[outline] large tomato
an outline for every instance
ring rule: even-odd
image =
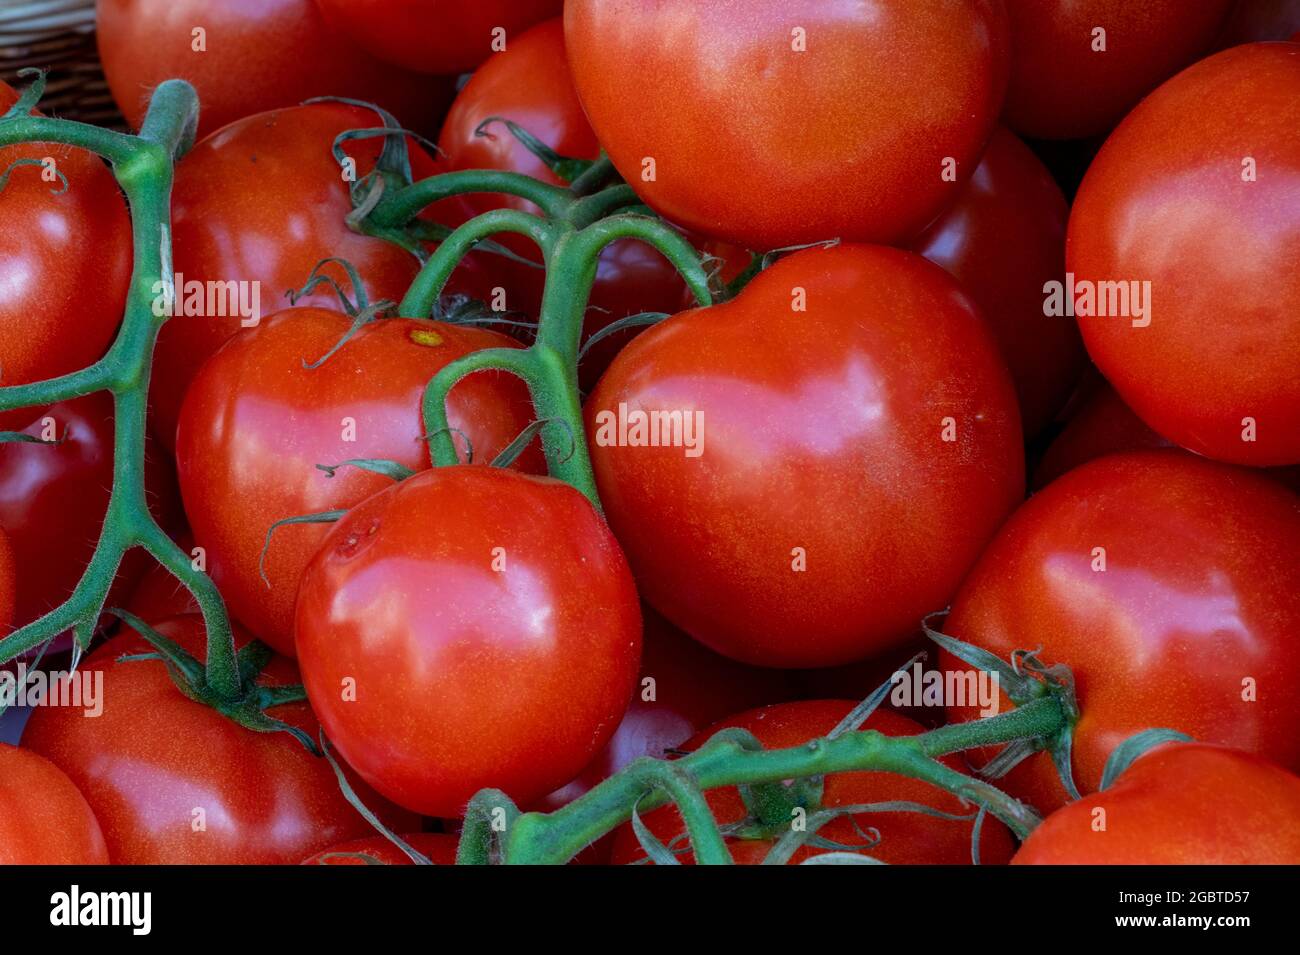
[[[168,78],[184,78],[196,87],[201,105],[199,133],[210,132],[242,117],[320,96],[345,96],[379,104],[414,129],[432,130],[451,96],[450,81],[411,73],[371,58],[352,42],[353,37],[330,30],[312,0],[96,0],[96,35],[100,58],[113,98],[133,129],[141,126],[153,88]]]
[[[1300,646],[1293,637],[1300,626],[1300,498],[1267,477],[1170,450],[1109,455],[1074,469],[1028,500],[996,536],[961,587],[944,630],[1008,659],[1014,650],[1039,648],[1043,662],[1067,664],[1074,674],[1082,714],[1073,737],[1074,776],[1081,792],[1096,791],[1106,759],[1119,742],[1144,728],[1172,728],[1202,740],[1251,751],[1289,767],[1300,765],[1300,738],[1291,730],[1300,718],[1300,698],[1291,690],[1300,680]],[[1059,806],[1066,797],[1047,754],[1037,754],[1006,777],[1009,790],[1043,808]],[[971,711],[952,709],[953,718],[973,718]],[[965,667],[948,657],[947,666]]]
[[[369,110],[331,102],[273,111],[242,119],[204,139],[178,164],[173,202],[174,267],[184,281],[242,283],[248,294],[257,291],[261,317],[287,306],[286,291],[303,287],[317,264],[330,256],[347,260],[357,269],[370,302],[400,299],[418,271],[417,259],[393,243],[352,232],[345,219],[352,210],[347,184],[331,149],[336,136],[346,130],[379,126],[378,116]],[[151,391],[155,432],[168,447],[173,447],[180,406],[190,382],[207,357],[241,329],[241,316],[228,314],[176,315],[163,326],[157,345]],[[347,142],[345,151],[356,159],[358,179],[371,171],[380,149],[377,138]],[[341,310],[339,298],[323,285],[298,303]],[[419,146],[407,140],[416,177],[431,175],[436,167]],[[341,269],[331,266],[330,271],[351,294]]]
[[[972,821],[944,820],[923,813],[883,812],[840,817],[817,830],[817,836],[845,846],[862,845],[862,832],[871,826],[880,832],[879,844],[858,851],[889,864],[969,864],[972,860]],[[711,726],[684,744],[681,749],[694,752],[725,727],[738,727],[748,730],[768,749],[798,746],[830,732],[858,704],[845,700],[817,700],[781,704],[744,712]],[[884,772],[853,772],[827,775],[821,806],[826,809],[906,800],[955,814],[970,814],[971,806],[925,782]],[[1003,864],[1011,857],[1013,845],[1009,831],[994,819],[987,819],[981,834],[980,853],[982,864]],[[719,824],[738,823],[747,817],[746,809],[737,788],[708,790],[706,798]],[[677,809],[668,805],[642,817],[651,832],[666,846],[682,835],[684,827]],[[884,709],[875,711],[862,727],[892,736],[912,736],[925,729],[905,716]],[[781,832],[767,838],[727,839],[733,858],[738,864],[757,864],[763,861]],[[645,857],[630,823],[616,831],[612,856],[614,864],[627,864]],[[793,864],[832,850],[805,844],[790,860]],[[942,761],[954,769],[962,769],[959,759],[947,757]],[[684,863],[694,863],[690,851],[677,856]]]
[[[23,746],[50,759],[76,783],[98,818],[114,864],[292,864],[335,843],[374,834],[368,822],[344,799],[331,766],[285,732],[259,733],[245,728],[178,692],[160,661],[122,661],[119,657],[153,649],[129,628],[82,661],[82,674],[102,674],[101,714],[88,720],[80,707],[35,707],[23,735]],[[205,639],[201,617],[184,616],[157,623],[156,629],[202,659]],[[317,737],[318,725],[306,703],[295,703],[271,709],[268,714]],[[411,815],[387,806],[364,786],[357,795],[391,827],[408,830],[417,824]],[[292,661],[275,656],[259,681],[264,685],[293,684],[299,679]]]
[[[1084,341],[1094,361],[1129,406],[1156,431],[1180,445],[1217,459],[1259,466],[1300,463],[1300,268],[1300,136],[1300,45],[1263,42],[1234,48],[1195,64],[1149,95],[1109,138],[1086,174],[1070,216],[1066,263],[1084,293],[1101,281],[1150,291],[1145,318],[1114,314],[1079,318]]]
[[[1011,29],[1011,73],[1004,114],[1008,126],[1029,137],[1078,138],[1106,132],[1146,93],[1193,60],[1208,47],[1233,0],[1142,0],[1013,0],[1006,5]]]
[[[581,494],[562,482],[484,466],[454,466],[429,469],[364,501],[332,529],[303,576],[296,613],[296,641],[307,693],[328,734],[345,758],[375,787],[401,804],[429,815],[458,816],[473,793],[484,787],[500,788],[522,805],[531,803],[575,776],[608,741],[629,702],[638,668],[642,626],[634,585],[623,556],[604,522]]]
[[[31,751],[0,743],[0,865],[107,865],[109,858],[103,835],[91,807],[71,780],[54,764]]]
[[[387,0],[315,0],[329,24],[377,58],[416,71],[450,74],[472,71],[504,43],[507,50],[514,46],[515,34],[544,19],[560,14],[564,0]]]
[[[291,525],[278,529],[265,556],[265,582],[259,570],[269,528],[280,519],[352,506],[390,483],[391,478],[348,465],[332,476],[316,467],[360,459],[387,459],[416,470],[430,465],[420,406],[427,382],[450,361],[486,347],[517,347],[511,339],[489,330],[416,319],[380,319],[365,326],[318,368],[304,367],[324,355],[349,331],[350,319],[338,311],[301,307],[285,310],[228,343],[199,371],[183,407],[177,447],[182,496],[196,541],[206,548],[211,571],[235,616],[260,638],[288,656],[293,654],[293,610],[299,579],[328,529],[320,524]],[[527,427],[532,411],[521,381],[502,372],[482,372],[456,385],[449,402],[449,419],[463,456],[467,440],[475,461],[489,461]],[[520,463],[540,469],[540,452],[534,450]]]
[[[753,0],[743,3],[690,0],[647,4],[637,0],[571,0],[564,9],[567,46],[574,80],[597,136],[624,177],[660,214],[694,231],[759,249],[830,239],[892,242],[912,238],[951,202],[974,169],[1001,105],[1006,78],[1006,19],[1000,0],[864,0],[851,4],[829,4],[816,0]]]
[[[1217,746],[1188,743],[1164,746],[1139,758],[1107,789],[1055,811],[1033,831],[1012,860],[1012,865],[1207,865],[1300,864],[1300,778],[1256,756]]]
[[[846,245],[796,253],[760,274],[730,303],[680,313],[639,336],[615,360],[586,405],[586,416],[601,499],[648,602],[692,636],[734,659],[767,666],[808,667],[848,662],[904,643],[926,613],[944,606],[979,551],[1023,493],[1023,456],[1015,393],[990,331],[966,296],[943,270],[913,253],[879,247]],[[640,427],[636,415],[679,423],[676,435]]]
[[[370,837],[347,842],[327,848],[303,861],[303,865],[410,865],[414,864],[408,855],[383,836],[375,835]],[[406,843],[434,863],[440,865],[454,865],[459,839],[454,835],[439,833],[414,833],[400,836]]]
[[[70,146],[35,143],[0,148],[0,170],[8,175],[0,195],[0,282],[0,385],[25,384],[73,372],[98,360],[109,345],[122,318],[131,266],[131,232],[126,207],[111,172],[97,156]],[[0,430],[19,430],[40,414],[40,408],[0,411]],[[0,80],[0,112],[10,109],[18,97],[14,90]],[[15,162],[53,160],[53,166],[12,166]],[[67,183],[43,177],[47,168],[62,175]]]
[[[1025,435],[1034,436],[1066,402],[1083,367],[1083,351],[1076,323],[1071,319],[1044,315],[1044,284],[1063,280],[1065,232],[1068,210],[1064,197],[1046,167],[1015,135],[999,127],[994,134],[976,170],[953,207],[934,223],[913,247],[956,277],[974,300],[992,329],[1017,387]]]

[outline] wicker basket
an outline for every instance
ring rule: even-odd
[[[16,74],[24,68],[35,67],[48,70],[48,86],[40,107],[45,113],[124,130],[125,124],[110,95],[99,64],[94,35],[95,0],[0,0],[0,77],[12,84],[21,83]]]

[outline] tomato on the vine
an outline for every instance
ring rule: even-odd
[[[153,89],[167,78],[184,78],[197,89],[201,105],[198,130],[202,135],[248,115],[322,96],[342,96],[379,104],[415,130],[433,130],[452,94],[450,80],[414,74],[372,58],[355,44],[356,37],[329,29],[314,0],[96,0],[96,37],[100,59],[115,102],[132,127],[139,130]]]
[[[473,794],[484,787],[498,788],[527,806],[578,774],[613,734],[632,693],[639,662],[642,623],[635,588],[619,546],[593,507],[576,489],[557,481],[490,467],[460,465],[426,470],[360,503],[331,530],[303,576],[296,612],[296,646],[309,699],[337,750],[376,789],[403,805],[429,815],[457,817]]]
[[[414,865],[410,857],[381,834],[366,838],[354,840],[330,847],[315,854],[303,861],[302,865]],[[439,833],[411,833],[399,837],[407,844],[435,864],[450,865],[455,863],[458,840],[455,835]]]
[[[255,733],[180,693],[158,660],[121,660],[122,655],[150,652],[153,648],[129,627],[81,662],[80,673],[102,675],[99,716],[87,719],[82,708],[43,706],[34,708],[21,744],[55,763],[80,789],[101,824],[111,862],[118,864],[292,864],[335,843],[372,834],[370,824],[345,800],[331,766],[286,732]],[[155,629],[202,659],[205,630],[201,616],[183,616],[153,623]],[[415,818],[388,805],[363,786],[357,796],[390,827],[399,830],[415,828]],[[318,725],[307,703],[273,707],[268,714],[317,738]],[[275,656],[258,682],[267,686],[297,683],[299,677],[291,660]],[[248,637],[236,630],[238,644]]]
[[[0,219],[6,226],[0,233],[0,386],[27,384],[76,371],[98,360],[111,342],[122,318],[131,266],[131,231],[125,203],[110,171],[96,155],[66,145],[35,143],[0,148],[0,172],[7,176],[0,193]],[[0,430],[19,430],[36,417],[40,409],[23,408],[0,412]],[[11,87],[0,80],[0,113],[11,108],[19,96]],[[15,167],[20,162],[36,164]]]
[[[737,298],[718,306],[681,313],[641,334],[619,354],[586,405],[587,428],[601,500],[648,602],[693,637],[734,659],[766,666],[811,667],[850,662],[905,643],[924,615],[945,604],[985,543],[1023,495],[1023,452],[1015,391],[990,331],[950,275],[916,254],[881,247],[844,245],[795,253],[758,275]]]
[[[379,59],[412,70],[430,73],[453,74],[474,70],[495,51],[514,47],[516,33],[561,12],[564,0],[315,0],[329,25]]]
[[[183,502],[197,543],[206,549],[211,572],[235,616],[261,639],[287,655],[293,655],[293,614],[299,579],[328,529],[317,523],[279,528],[266,549],[269,528],[281,519],[350,507],[391,483],[391,478],[349,464],[332,474],[320,468],[355,460],[384,459],[416,470],[431,466],[420,407],[427,382],[444,366],[468,353],[490,347],[518,347],[513,340],[489,330],[422,319],[384,318],[365,325],[318,367],[305,367],[326,355],[347,334],[352,321],[341,312],[302,306],[284,310],[229,342],[201,369],[188,392],[178,433],[177,456]],[[450,393],[449,416],[459,450],[477,461],[489,462],[527,427],[532,411],[521,381],[500,371],[470,375]],[[532,448],[518,463],[524,468],[541,469],[540,452]]]
[[[1260,43],[1232,48],[1191,66],[1146,97],[1108,139],[1087,172],[1070,215],[1066,261],[1082,300],[1095,291],[1092,315],[1079,311],[1079,324],[1091,358],[1127,404],[1157,432],[1185,448],[1216,459],[1256,466],[1300,464],[1300,268],[1300,136],[1300,46],[1288,43]]]
[[[1001,107],[1007,72],[1007,24],[1001,1],[869,0],[852,4],[827,4],[818,0],[758,0],[744,4],[697,0],[647,4],[634,0],[570,0],[564,11],[569,64],[590,122],[614,164],[643,199],[669,220],[698,233],[760,249],[833,239],[890,242],[910,240],[951,202],[975,167]]]
[[[0,865],[107,865],[110,859],[99,824],[87,801],[66,774],[48,760],[29,750],[0,743]]]
[[[831,809],[880,803],[911,802],[968,818],[945,819],[918,812],[881,811],[839,816],[817,830],[815,836],[890,864],[966,864],[971,862],[973,813],[959,798],[918,780],[887,772],[863,771],[827,775],[819,808]],[[713,725],[681,746],[684,751],[696,751],[723,728],[738,727],[750,731],[766,749],[794,747],[830,733],[857,704],[846,700],[816,700],[780,704],[744,712]],[[784,819],[762,838],[727,838],[728,848],[737,864],[760,864],[791,823]],[[1009,831],[995,819],[986,819],[980,835],[980,862],[1000,865],[1012,856],[1013,844]],[[642,821],[662,844],[678,850],[685,830],[678,809],[667,805],[642,816]],[[704,795],[720,825],[739,823],[748,813],[738,788],[709,789]],[[911,736],[925,731],[922,725],[889,710],[878,708],[860,728],[895,736]],[[616,831],[612,855],[614,864],[630,864],[646,856],[629,822]],[[834,849],[806,843],[790,859],[792,865]],[[878,844],[868,845],[863,838],[868,827],[878,831]],[[692,865],[695,856],[688,850],[677,855],[680,862]],[[941,761],[953,769],[961,769],[959,759],[945,756]]]
[[[1067,864],[1072,865],[1300,865],[1300,777],[1251,754],[1213,745],[1181,743],[1166,745],[1142,756],[1107,789],[1057,810],[1034,829],[1011,861],[1013,865]]]
[[[1252,751],[1288,767],[1300,766],[1300,738],[1292,731],[1300,717],[1300,698],[1291,690],[1300,680],[1300,646],[1294,638],[1300,626],[1300,498],[1265,476],[1170,449],[1110,455],[1072,470],[1029,499],[994,538],[961,587],[943,630],[1008,660],[1017,649],[1034,650],[1045,664],[1066,664],[1074,675],[1081,713],[1072,738],[1074,777],[1081,792],[1096,791],[1107,757],[1122,739],[1147,728],[1170,728],[1202,740]],[[1067,798],[1048,754],[1039,752],[1005,778],[1007,790],[1048,810]],[[974,719],[974,711],[953,707],[948,712],[953,719]],[[945,654],[946,668],[969,669]]]

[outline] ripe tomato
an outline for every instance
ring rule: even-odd
[[[759,249],[830,239],[893,242],[912,238],[956,197],[993,127],[1005,88],[1007,26],[1000,1],[866,0],[852,4],[828,4],[815,0],[756,0],[743,4],[693,0],[648,4],[632,0],[571,0],[565,7],[565,27],[570,66],[588,118],[615,165],[644,200],[669,219],[694,231]]]
[[[98,360],[112,340],[122,318],[132,259],[130,225],[124,202],[112,174],[96,155],[63,145],[33,143],[0,148],[0,171],[8,170],[8,179],[0,193],[0,219],[6,226],[0,234],[0,385],[26,384],[73,372]],[[0,430],[19,430],[38,415],[39,407],[0,411]],[[48,160],[67,181],[45,180],[43,166],[9,168],[20,160]],[[16,91],[0,80],[0,114],[17,101]]]
[[[1256,752],[1285,766],[1300,765],[1300,740],[1291,729],[1300,717],[1300,700],[1291,690],[1300,680],[1300,651],[1293,636],[1300,627],[1300,498],[1266,477],[1171,450],[1110,455],[1072,470],[1031,498],[998,533],[962,586],[943,630],[1007,659],[1014,650],[1041,647],[1040,660],[1069,665],[1075,677],[1081,712],[1073,743],[1074,775],[1081,792],[1096,791],[1109,752],[1123,739],[1148,727],[1172,728],[1201,740]],[[1007,790],[1047,810],[1061,805],[1066,797],[1047,754],[1037,754],[1007,776]],[[973,712],[953,708],[952,718],[973,718]],[[944,665],[967,669],[949,656]]]
[[[124,628],[123,635],[109,641],[82,661],[82,674],[102,673],[101,714],[88,720],[80,708],[42,706],[33,709],[22,744],[60,767],[82,791],[102,826],[111,861],[116,864],[291,864],[338,842],[373,834],[371,827],[343,797],[331,766],[286,733],[259,733],[247,729],[177,691],[160,661],[119,661],[120,656],[152,649],[132,630]],[[200,616],[184,616],[157,623],[154,628],[202,658],[205,634]],[[409,814],[391,808],[363,786],[357,795],[393,829],[413,828],[417,821]],[[297,703],[273,708],[268,714],[316,736],[319,728],[307,704]],[[258,682],[268,686],[297,683],[299,678],[292,661],[275,656]]]
[[[1148,96],[1110,137],[1088,171],[1070,216],[1066,263],[1078,283],[1148,283],[1146,319],[1110,315],[1079,318],[1087,351],[1119,394],[1148,425],[1176,443],[1212,458],[1258,466],[1300,464],[1300,272],[1295,266],[1300,255],[1300,145],[1300,47],[1282,42],[1236,47],[1195,64]]]
[[[15,572],[13,552],[8,536],[0,525],[0,639],[9,634],[12,625],[15,603]]]
[[[108,865],[109,858],[102,832],[91,808],[71,780],[54,764],[31,751],[0,743],[0,865]]]
[[[353,232],[345,221],[352,208],[347,184],[331,151],[334,138],[343,131],[380,125],[373,111],[331,102],[273,111],[246,118],[202,140],[178,165],[173,199],[174,269],[186,281],[239,283],[257,293],[261,317],[287,306],[286,290],[302,288],[318,262],[332,256],[350,261],[361,277],[370,302],[400,299],[418,271],[418,260],[397,245]],[[164,325],[157,344],[151,393],[155,432],[168,447],[173,447],[179,410],[187,388],[204,361],[242,327],[240,315],[178,314]],[[379,153],[379,139],[349,142],[346,152],[356,159],[358,179],[371,172]],[[325,285],[297,303],[340,310],[339,298]],[[432,174],[436,167],[419,146],[407,140],[416,177]],[[343,279],[342,270],[331,267],[330,274]]]
[[[848,846],[861,845],[865,840],[854,824],[879,829],[880,844],[858,851],[890,864],[966,864],[971,861],[972,821],[944,820],[919,813],[884,812],[839,818],[818,829],[817,836]],[[681,747],[688,752],[701,748],[715,733],[730,726],[750,730],[767,749],[794,747],[827,734],[858,704],[845,700],[816,700],[781,704],[748,711],[724,720],[695,736]],[[883,772],[856,772],[827,775],[821,807],[829,808],[898,801],[916,802],[950,813],[971,813],[961,800],[922,781]],[[1003,864],[1013,855],[1010,832],[996,820],[988,817],[981,832],[980,853],[982,864]],[[710,789],[705,796],[719,824],[737,823],[746,818],[746,810],[737,788]],[[685,831],[678,811],[667,805],[641,817],[653,834],[666,846]],[[884,709],[875,711],[862,728],[876,730],[890,736],[911,736],[925,729],[904,716]],[[782,833],[776,831],[770,839],[727,839],[735,863],[760,864]],[[630,864],[645,856],[629,822],[616,831],[612,859],[615,864]],[[790,860],[794,864],[831,850],[806,844]],[[960,760],[947,756],[942,762],[960,770]],[[679,861],[693,865],[693,853],[679,854]]]
[[[319,96],[344,96],[379,104],[415,130],[432,130],[450,98],[452,85],[445,79],[416,75],[371,58],[352,42],[354,37],[330,30],[312,0],[96,0],[96,32],[99,54],[113,98],[133,129],[140,128],[152,89],[165,79],[179,77],[195,85],[201,104],[199,133],[204,134],[245,116]]]
[[[381,319],[362,327],[342,348],[316,369],[303,367],[328,352],[349,330],[351,319],[339,312],[302,307],[285,310],[229,342],[199,371],[183,407],[177,449],[183,501],[197,542],[206,548],[211,571],[235,616],[260,638],[288,656],[293,654],[293,605],[303,570],[328,531],[324,524],[291,525],[277,531],[263,564],[270,588],[258,570],[270,526],[284,518],[353,506],[392,482],[390,478],[350,466],[331,476],[316,467],[357,459],[389,459],[416,470],[430,466],[421,413],[422,396],[429,379],[452,360],[485,347],[516,347],[512,339],[488,330],[417,319]],[[489,461],[527,427],[532,412],[523,383],[505,373],[487,372],[471,376],[452,391],[448,414],[462,452],[468,439],[476,461]],[[534,449],[520,464],[540,470],[540,452]]]
[[[1217,746],[1188,743],[1167,745],[1142,756],[1107,789],[1057,810],[1035,829],[1012,860],[1012,865],[1207,865],[1300,864],[1300,778],[1256,756]]]
[[[1108,131],[1142,96],[1196,58],[1210,44],[1232,0],[1145,0],[1141,4],[1117,0],[1037,0],[1006,4],[1011,30],[1011,74],[1004,111],[1005,122],[1022,135],[1057,139],[1080,138]]]
[[[881,247],[847,245],[792,254],[756,277],[736,299],[721,305],[681,313],[640,335],[618,356],[587,403],[586,414],[600,496],[647,601],[687,633],[728,657],[765,666],[810,667],[849,662],[902,644],[931,609],[944,606],[984,544],[1023,494],[1023,452],[1014,390],[987,326],[950,276],[918,255]],[[634,415],[676,415],[681,427],[649,446],[645,426],[637,445]],[[695,449],[684,447],[687,423],[694,426]]]
[[[336,845],[317,853],[303,861],[302,865],[414,865],[409,856],[380,834]],[[437,833],[414,833],[401,836],[403,841],[437,865],[451,865],[455,863],[458,839],[455,835]]]
[[[377,58],[413,70],[432,73],[453,74],[469,71],[480,65],[503,42],[511,49],[515,35],[541,20],[560,14],[564,0],[408,0],[315,0],[330,26]]]
[[[913,248],[954,275],[973,298],[993,330],[1018,390],[1023,428],[1028,437],[1038,433],[1067,400],[1084,364],[1083,351],[1076,323],[1070,318],[1044,316],[1044,283],[1063,280],[1065,231],[1068,211],[1064,197],[1046,167],[1015,135],[998,127],[975,172],[953,207],[926,230]]]
[[[303,576],[296,613],[296,642],[308,695],[331,740],[354,768],[383,794],[426,815],[457,817],[472,794],[488,786],[502,789],[519,803],[530,804],[577,774],[610,738],[631,697],[639,660],[641,621],[632,577],[609,529],[581,493],[560,482],[482,466],[452,466],[427,470],[367,499],[332,529]]]

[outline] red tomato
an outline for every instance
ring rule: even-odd
[[[1063,280],[1065,230],[1068,211],[1064,197],[1047,169],[1021,141],[1001,127],[994,133],[979,165],[954,206],[927,230],[912,248],[952,273],[969,293],[992,328],[1016,385],[1025,433],[1030,437],[1039,432],[1066,402],[1083,367],[1083,351],[1076,323],[1070,318],[1044,316],[1044,283]]]
[[[35,707],[24,732],[23,745],[58,765],[82,791],[100,823],[114,864],[291,864],[338,842],[373,834],[370,824],[344,799],[331,766],[286,733],[257,733],[180,694],[159,661],[119,661],[120,656],[152,649],[129,628],[82,661],[82,674],[102,673],[102,714],[88,720],[80,707]],[[154,628],[202,658],[205,634],[200,616],[182,616],[158,623]],[[415,827],[412,815],[391,808],[363,786],[357,795],[393,829]],[[318,726],[307,704],[277,706],[268,714],[317,737]],[[275,656],[259,681],[265,686],[298,683],[293,661]]]
[[[286,309],[228,343],[200,371],[188,393],[178,435],[178,460],[184,504],[197,542],[207,548],[210,570],[235,616],[264,641],[292,656],[294,603],[301,574],[329,529],[321,524],[290,525],[276,531],[264,562],[269,588],[258,571],[269,528],[280,519],[353,506],[393,481],[389,477],[345,466],[332,477],[316,467],[357,459],[388,459],[414,469],[430,467],[420,405],[429,379],[451,361],[485,347],[516,347],[512,340],[488,330],[417,319],[380,319],[365,326],[318,368],[303,367],[328,352],[350,328],[350,319],[342,313],[315,308]],[[467,439],[476,461],[488,462],[528,426],[532,410],[523,383],[505,373],[485,372],[467,378],[450,394],[449,417],[463,455]],[[539,450],[520,460],[523,467],[541,468]]]
[[[341,104],[315,104],[251,116],[204,139],[178,164],[173,201],[174,267],[186,282],[241,282],[258,293],[259,316],[270,315],[287,305],[286,291],[303,287],[318,262],[332,256],[350,261],[361,277],[370,302],[400,299],[418,271],[418,260],[397,245],[351,231],[345,220],[353,208],[340,169],[331,151],[335,137],[343,131],[380,125],[373,111]],[[187,388],[204,361],[242,327],[239,315],[177,315],[164,324],[157,345],[151,394],[155,433],[172,448],[180,409]],[[372,170],[380,148],[377,138],[349,142],[345,151],[356,159],[359,179]],[[326,285],[297,303],[341,310],[339,299]],[[409,141],[413,169],[418,178],[436,170],[421,148]],[[341,268],[329,267],[351,295]],[[185,293],[178,280],[178,299]]]
[[[1032,484],[1035,490],[1040,489],[1063,474],[1092,459],[1117,452],[1170,447],[1170,442],[1153,431],[1139,419],[1107,383],[1102,380],[1095,385],[1088,397],[1047,449],[1034,473]]]
[[[1217,746],[1187,743],[1166,745],[1137,759],[1108,789],[1075,802],[1053,813],[1032,832],[1012,861],[1012,865],[1207,865],[1300,864],[1300,778],[1255,756]]]
[[[414,865],[409,856],[382,835],[376,835],[343,843],[317,853],[304,861],[303,865]],[[403,841],[437,865],[451,865],[455,863],[458,840],[457,836],[441,833],[414,833],[401,836]]]
[[[956,197],[993,127],[1005,88],[1007,26],[1000,1],[866,0],[852,4],[827,4],[818,0],[754,0],[745,4],[695,0],[649,4],[633,0],[571,0],[564,9],[567,46],[576,87],[600,141],[628,182],[662,215],[696,232],[762,249],[834,238],[889,242],[911,239]]]
[[[1256,752],[1285,766],[1300,764],[1300,738],[1291,730],[1300,718],[1300,699],[1291,690],[1300,680],[1300,654],[1294,636],[1300,626],[1300,498],[1263,476],[1168,449],[1112,455],[1071,470],[1024,504],[989,546],[958,592],[944,631],[1007,658],[1014,650],[1041,647],[1040,660],[1069,665],[1075,677],[1081,712],[1073,743],[1074,775],[1081,792],[1096,791],[1106,759],[1118,742],[1146,728],[1172,728],[1202,740]],[[1009,791],[1047,810],[1061,805],[1066,797],[1047,754],[1039,754],[1017,767],[1006,780]],[[973,713],[953,708],[952,718],[973,718]],[[966,667],[948,656],[948,667]]]
[[[645,599],[671,621],[718,652],[749,663],[788,667],[826,666],[859,659],[903,644],[925,614],[945,604],[984,544],[1023,494],[1023,456],[1015,393],[988,328],[948,274],[917,255],[880,247],[848,245],[797,252],[763,272],[729,303],[679,314],[639,336],[617,357],[586,406],[596,478],[610,523],[627,552]],[[676,414],[683,427],[656,446],[637,445],[633,415]],[[685,424],[694,425],[695,450],[685,445]],[[629,429],[618,434],[619,414]]]
[[[30,751],[0,742],[0,865],[108,865],[109,858],[102,832],[91,808],[71,780],[53,763]]]
[[[816,835],[843,845],[862,845],[863,837],[853,824],[879,829],[880,844],[859,851],[889,864],[965,864],[971,861],[972,821],[945,820],[918,813],[884,812],[838,818],[819,829]],[[726,727],[741,727],[753,733],[766,749],[798,746],[830,732],[858,704],[845,700],[817,700],[782,704],[748,711],[723,721],[696,735],[681,748],[689,752],[700,748],[715,734]],[[828,808],[907,800],[947,812],[965,814],[973,811],[958,798],[919,780],[881,772],[856,772],[827,775],[821,807]],[[982,864],[1004,864],[1012,855],[1012,839],[1007,829],[991,817],[985,821],[979,844]],[[747,813],[737,788],[708,790],[706,797],[720,825],[744,820]],[[893,736],[911,736],[925,731],[918,723],[888,710],[876,710],[862,727]],[[668,805],[641,817],[651,831],[665,846],[685,831],[676,808]],[[773,846],[780,832],[767,839],[727,839],[735,863],[747,865],[760,863]],[[626,865],[645,857],[630,822],[616,831],[612,862]],[[805,845],[790,860],[794,864],[831,850]],[[960,760],[947,756],[942,762],[954,769],[961,769]],[[684,864],[694,864],[692,852],[677,856]]]
[[[513,47],[514,35],[540,21],[559,14],[564,0],[362,0],[315,0],[330,26],[377,58],[413,70],[432,73],[454,74],[473,70],[505,42],[507,50]]]
[[[1142,96],[1192,61],[1209,46],[1232,0],[1144,0],[1140,4],[1121,0],[1023,0],[1006,4],[1011,28],[1011,75],[1004,112],[1005,122],[1022,135],[1059,139],[1078,138],[1108,131]]]
[[[62,439],[58,444],[0,443],[0,525],[8,534],[17,581],[14,626],[22,626],[53,610],[69,597],[82,576],[97,544],[110,496],[114,440],[113,404],[109,394],[101,392],[44,408],[23,432],[31,436]],[[169,525],[178,510],[170,464],[158,454],[146,453],[146,487],[156,518]],[[126,554],[110,597],[110,606],[130,591],[150,560],[142,550],[134,549]]]
[[[561,482],[483,466],[436,467],[368,498],[333,528],[303,576],[296,613],[296,641],[308,694],[330,738],[353,767],[390,799],[428,815],[457,817],[472,794],[487,786],[502,789],[520,804],[530,804],[577,774],[610,738],[631,697],[639,660],[641,619],[631,575],[611,533],[584,496]]]
[[[192,594],[170,571],[155,562],[143,575],[125,606],[126,610],[148,623],[160,621],[173,616],[200,613],[199,605]],[[186,533],[177,542],[187,554],[192,554],[194,543],[192,537]]]
[[[1300,464],[1300,268],[1300,136],[1300,47],[1269,42],[1233,48],[1192,66],[1148,96],[1110,137],[1088,171],[1070,216],[1066,264],[1086,291],[1099,282],[1148,283],[1146,318],[1110,315],[1079,318],[1084,341],[1094,361],[1127,404],[1154,430],[1186,448],[1218,459],[1257,466]]]
[[[452,93],[448,80],[413,74],[371,58],[352,42],[355,37],[330,31],[313,0],[96,0],[96,34],[100,59],[114,100],[132,127],[140,128],[153,88],[167,78],[180,77],[195,85],[201,105],[199,133],[204,134],[245,116],[319,96],[342,96],[378,103],[414,129],[433,130]]]
[[[0,385],[18,385],[56,377],[84,368],[100,358],[112,340],[122,318],[131,266],[131,233],[127,210],[112,174],[96,155],[63,145],[31,144],[0,148],[0,170],[9,176],[0,193],[0,218],[6,226],[0,234]],[[40,413],[39,407],[0,411],[0,430],[20,430]],[[10,168],[16,161],[52,159],[53,169],[67,178],[66,188],[57,178],[46,182],[42,166]],[[18,99],[14,90],[0,80],[0,114]]]
[[[15,571],[13,553],[8,536],[0,525],[0,639],[10,632],[12,624],[15,604]]]

